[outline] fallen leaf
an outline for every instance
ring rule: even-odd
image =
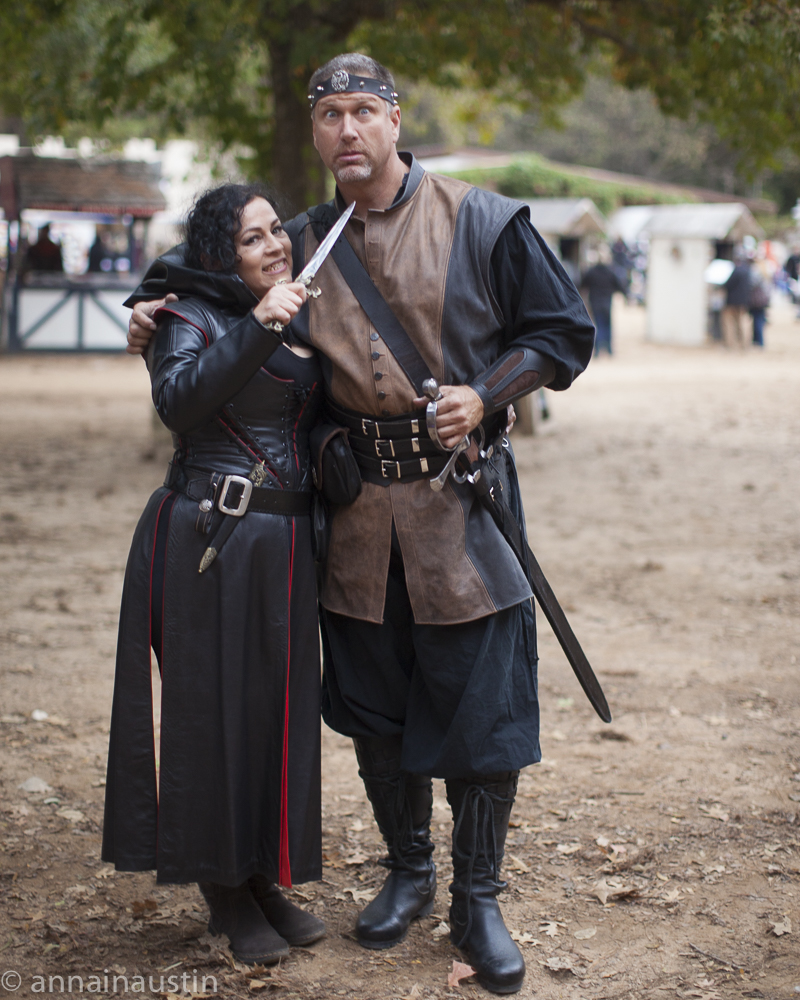
[[[467,979],[475,975],[475,971],[470,965],[453,960],[452,970],[448,974],[447,982],[449,988],[457,987],[462,980]]]
[[[540,929],[543,930],[546,936],[553,937],[557,936],[559,923],[555,921],[550,921],[542,924]]]
[[[666,893],[662,898],[665,902],[669,903],[673,903],[678,901],[683,898],[681,893],[679,889],[675,889]]]
[[[449,933],[450,929],[448,923],[442,920],[432,931],[432,937],[436,940],[440,939]]]
[[[551,738],[555,741],[559,742],[563,742],[567,741],[568,737],[560,730],[556,729],[551,732]]]
[[[409,993],[404,996],[401,1000],[421,1000],[423,994],[420,987],[418,983],[415,983],[412,987]]]
[[[510,854],[506,856],[513,863],[509,866],[511,870],[523,873],[529,873],[531,870],[530,866],[516,856]]]
[[[115,869],[112,867],[104,867],[95,872],[94,877],[101,879],[106,879],[113,876],[115,873]]]
[[[52,791],[52,788],[42,779],[38,777],[31,777],[17,786],[19,789],[29,793],[43,793]]]
[[[572,959],[568,957],[553,956],[540,963],[551,971],[556,972],[568,972],[576,974]]]
[[[349,829],[353,832],[363,832],[366,828],[362,820],[359,818],[354,821],[354,822]]]
[[[770,921],[772,932],[776,937],[778,937],[792,933],[792,924],[790,918],[785,916],[782,922],[776,922]]]
[[[539,945],[541,943],[529,932],[522,932],[513,929],[509,931],[512,939],[519,944],[524,945],[529,944],[533,946]]]
[[[605,906],[609,900],[617,900],[636,897],[640,891],[634,886],[618,884],[602,879],[595,884],[592,894]]]
[[[560,844],[556,845],[556,851],[561,854],[566,855],[570,855],[576,853],[581,847],[580,843],[576,844]]]
[[[257,979],[251,979],[248,984],[249,990],[255,992],[263,989],[267,987],[267,982]]]
[[[371,902],[375,897],[376,893],[370,890],[360,889],[356,887],[348,887],[343,890],[343,893],[337,893],[334,898],[344,900],[345,898],[344,893],[349,893],[352,895],[353,901],[357,903],[362,902]]]
[[[131,905],[134,917],[142,919],[149,914],[155,913],[158,909],[158,905],[156,901],[152,899],[147,899],[143,900],[134,900]]]
[[[359,849],[344,858],[344,865],[361,865],[369,860],[366,854],[365,854]]]
[[[598,930],[594,927],[587,928],[575,931],[573,937],[579,940],[588,940],[596,935],[597,931]]]
[[[729,814],[725,811],[723,806],[719,804],[713,804],[710,808],[702,805],[699,807],[702,812],[709,817],[723,822],[727,822],[729,818]]]
[[[72,823],[78,823],[84,821],[86,818],[82,811],[75,809],[64,808],[57,811],[57,815],[58,815]]]

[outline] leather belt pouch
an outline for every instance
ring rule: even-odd
[[[312,470],[315,484],[327,501],[337,505],[347,505],[353,503],[362,490],[361,475],[350,445],[348,429],[333,423],[321,423],[310,432],[310,449],[312,461]]]

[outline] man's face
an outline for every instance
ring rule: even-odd
[[[326,166],[330,169],[338,184],[349,184],[377,179],[394,155],[400,127],[400,110],[376,95],[356,93],[347,93],[323,97],[315,107],[312,120],[314,144]]]

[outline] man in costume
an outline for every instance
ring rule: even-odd
[[[451,941],[463,951],[487,990],[511,993],[521,988],[526,965],[504,924],[498,904],[499,871],[520,768],[539,761],[537,659],[532,594],[524,569],[469,483],[446,480],[443,490],[431,489],[431,476],[443,469],[444,457],[425,432],[425,400],[338,268],[329,264],[316,277],[322,294],[293,324],[293,331],[320,352],[330,417],[347,428],[364,485],[354,503],[334,509],[320,596],[324,660],[323,717],[334,730],[353,738],[361,775],[388,850],[386,883],[357,920],[358,941],[367,948],[388,948],[405,938],[411,919],[432,912],[437,887],[431,837],[432,776],[443,778],[454,818]],[[579,294],[554,256],[530,224],[526,206],[454,179],[426,173],[410,154],[396,152],[401,118],[393,79],[386,69],[362,54],[338,55],[314,74],[308,88],[315,146],[338,184],[335,199],[287,223],[299,269],[346,205],[357,202],[343,235],[441,388],[434,433],[450,449],[480,425],[502,453],[509,506],[523,519],[510,449],[500,446],[509,403],[541,386],[565,390],[590,361],[595,334]],[[152,325],[145,306],[134,312],[129,339],[134,350],[145,344]]]

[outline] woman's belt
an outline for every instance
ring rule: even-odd
[[[310,514],[312,506],[312,490],[286,490],[253,485],[263,481],[263,467],[257,464],[247,476],[204,470],[178,465],[171,465],[164,483],[166,488],[175,490],[198,502],[198,515],[195,528],[203,534],[209,533],[214,507],[226,515],[203,554],[199,568],[201,574],[212,564],[244,514],[249,511],[293,516]]]
[[[289,490],[254,486],[252,479],[248,476],[196,469],[183,466],[171,466],[164,483],[166,488],[175,490],[198,502],[202,513],[211,512],[215,506],[222,513],[235,517],[240,517],[249,511],[289,515],[310,514],[313,494],[311,490]]]
[[[379,420],[341,407],[328,399],[327,408],[332,419],[349,430],[348,439],[363,479],[386,486],[390,480],[412,481],[439,475],[450,456],[438,449],[429,436],[424,415],[383,419]]]

